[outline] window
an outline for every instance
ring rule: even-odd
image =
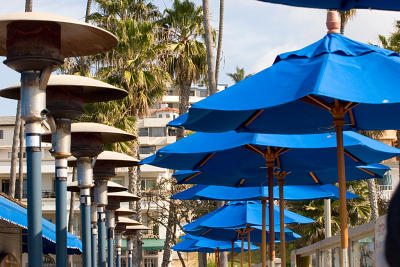
[[[166,116],[166,118],[170,118],[170,114],[167,113]]]
[[[3,130],[0,130],[0,139],[4,139],[3,132]]]
[[[193,90],[191,90],[189,95],[191,96],[195,96],[195,91]]]
[[[156,148],[154,147],[156,146],[141,146],[139,149],[140,154],[151,154],[155,153]]]
[[[168,128],[168,136],[176,136],[176,129],[170,128]]]
[[[140,128],[139,131],[139,136],[148,136],[149,134],[149,128]]]
[[[173,119],[177,118],[177,115],[173,115]]]
[[[155,180],[153,179],[142,179],[141,182],[141,190],[143,190],[144,191],[153,189],[155,185]]]
[[[158,118],[162,118],[162,114],[158,114]]]
[[[10,180],[2,180],[2,185],[1,183],[2,188],[1,189],[3,193],[8,194],[9,190],[9,184],[10,186],[9,181]]]
[[[153,128],[149,128],[149,136],[152,137],[162,137],[166,136],[166,128],[164,127],[151,127]]]

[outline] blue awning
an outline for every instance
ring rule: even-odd
[[[5,196],[0,194],[0,220],[4,221],[17,226],[23,228],[23,232],[26,233],[28,228],[27,211],[24,207],[10,200]],[[55,246],[56,240],[55,225],[49,221],[42,218],[42,226],[43,248],[43,254],[55,254],[56,250]],[[68,254],[82,254],[82,246],[81,242],[78,237],[77,237],[69,233],[67,235],[67,250]],[[26,234],[23,234],[23,252],[27,252],[27,238]]]

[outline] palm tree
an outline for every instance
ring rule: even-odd
[[[15,197],[16,182],[16,178],[17,156],[17,148],[20,142],[19,143],[20,130],[22,121],[21,120],[21,105],[20,100],[18,100],[16,116],[15,117],[15,123],[13,137],[12,149],[11,156],[10,180],[10,182],[8,196]],[[25,7],[25,12],[32,12],[32,0],[26,0]],[[19,160],[22,161],[23,159],[23,154],[19,153],[20,155]]]
[[[345,28],[345,27],[348,21],[354,18],[356,14],[356,10],[354,9],[350,9],[352,10],[344,11],[339,11],[340,19],[340,32],[343,36]]]
[[[215,75],[215,80],[217,86],[218,84],[218,80],[220,64],[221,59],[222,45],[223,28],[224,18],[224,0],[220,0],[220,4],[219,23],[218,35],[217,52],[216,58]]]
[[[236,72],[234,73],[227,73],[228,76],[231,77],[234,82],[237,83],[251,76],[252,74],[245,75],[245,71],[244,68],[239,68],[241,67],[236,66]]]
[[[96,77],[127,90],[130,94],[123,100],[87,105],[85,120],[97,121],[114,126],[135,134],[138,132],[136,120],[147,113],[149,107],[164,95],[170,78],[165,63],[164,58],[167,47],[164,43],[160,42],[159,26],[156,22],[160,15],[156,7],[151,4],[146,4],[144,0],[130,1],[126,0],[118,1],[96,0],[100,11],[89,16],[92,21],[115,34],[119,40],[117,48],[113,51],[93,58],[96,69]],[[140,196],[140,167],[129,168],[129,191]],[[139,145],[136,141],[114,145],[113,149],[124,152],[139,158]],[[141,237],[139,233],[134,241],[134,266],[142,266]],[[141,220],[141,201],[130,203],[130,208],[136,210],[136,220]]]
[[[202,1],[203,5],[203,20],[205,35],[204,33],[205,39],[205,43],[207,54],[207,71],[208,85],[209,93],[212,94],[216,93],[216,78],[214,68],[214,60],[212,34],[212,30],[210,20],[209,2],[208,0],[204,0]]]
[[[211,51],[206,49],[205,45],[198,40],[205,34],[210,46],[211,38],[209,20],[204,19],[202,8],[196,6],[193,2],[186,0],[174,0],[172,8],[165,10],[165,16],[160,22],[165,29],[168,42],[171,48],[171,52],[168,58],[168,63],[169,71],[179,89],[179,113],[182,114],[186,113],[189,107],[189,103],[190,89],[192,84],[199,81],[205,76],[207,68],[207,60],[206,51],[209,57]],[[167,267],[170,261],[171,252],[170,248],[175,238],[176,227],[174,227],[176,220],[176,208],[175,203],[171,201],[169,205],[169,211],[164,248],[162,267]],[[215,84],[214,73],[208,77],[210,79],[209,86],[211,92],[215,89],[212,89]],[[183,129],[177,129],[177,139],[182,138],[184,134]],[[212,73],[212,62],[210,58],[208,66],[209,73]],[[203,23],[208,24],[207,33],[203,27]]]
[[[189,101],[190,89],[192,84],[201,80],[206,75],[207,64],[206,49],[204,44],[197,39],[202,37],[204,33],[202,8],[197,6],[188,0],[174,0],[172,9],[165,9],[166,16],[161,21],[168,35],[167,37],[172,51],[168,59],[168,63],[169,71],[178,87],[180,100],[179,109],[180,114],[186,113],[189,107]],[[183,137],[183,131],[178,131],[177,136],[178,139]]]
[[[89,21],[89,17],[91,13],[92,1],[93,0],[88,0],[87,3],[86,11],[85,16],[85,22],[88,22]]]

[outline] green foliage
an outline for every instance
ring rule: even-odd
[[[245,71],[244,68],[239,68],[241,67],[236,66],[236,72],[234,73],[227,73],[228,76],[231,77],[234,82],[237,83],[251,76],[252,74],[245,75]]]
[[[174,78],[176,83],[181,87],[184,85],[189,86],[194,82],[200,81],[206,73],[207,61],[205,44],[198,40],[204,35],[203,19],[202,8],[196,6],[193,2],[186,0],[183,1],[175,0],[171,9],[166,9],[164,18],[160,19],[160,23],[166,32],[168,41],[168,45],[171,53],[168,58],[168,68],[169,72]]]
[[[400,52],[400,21],[396,21],[396,30],[388,37],[382,36],[384,35],[379,35],[380,44],[382,47],[393,51]]]

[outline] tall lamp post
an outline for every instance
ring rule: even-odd
[[[21,73],[21,117],[25,122],[25,133],[27,158],[28,222],[28,260],[29,266],[42,266],[42,233],[41,218],[42,214],[41,205],[41,136],[42,132],[41,123],[48,113],[46,106],[46,88],[51,72],[61,65],[65,57],[94,55],[112,49],[117,45],[117,38],[107,31],[77,20],[51,14],[32,12],[26,12],[0,16],[0,56],[8,57],[4,62],[7,66]]]
[[[67,266],[67,223],[66,219],[67,207],[66,191],[67,183],[67,158],[71,156],[70,150],[71,144],[71,120],[77,119],[84,113],[83,104],[96,102],[113,100],[122,98],[128,95],[126,91],[97,80],[81,76],[73,75],[51,75],[46,90],[46,107],[49,112],[48,119],[52,134],[52,148],[51,153],[55,160],[56,209],[56,262],[57,266],[63,267]],[[0,96],[15,99],[20,99],[20,92],[21,84],[18,83],[0,91]]]

